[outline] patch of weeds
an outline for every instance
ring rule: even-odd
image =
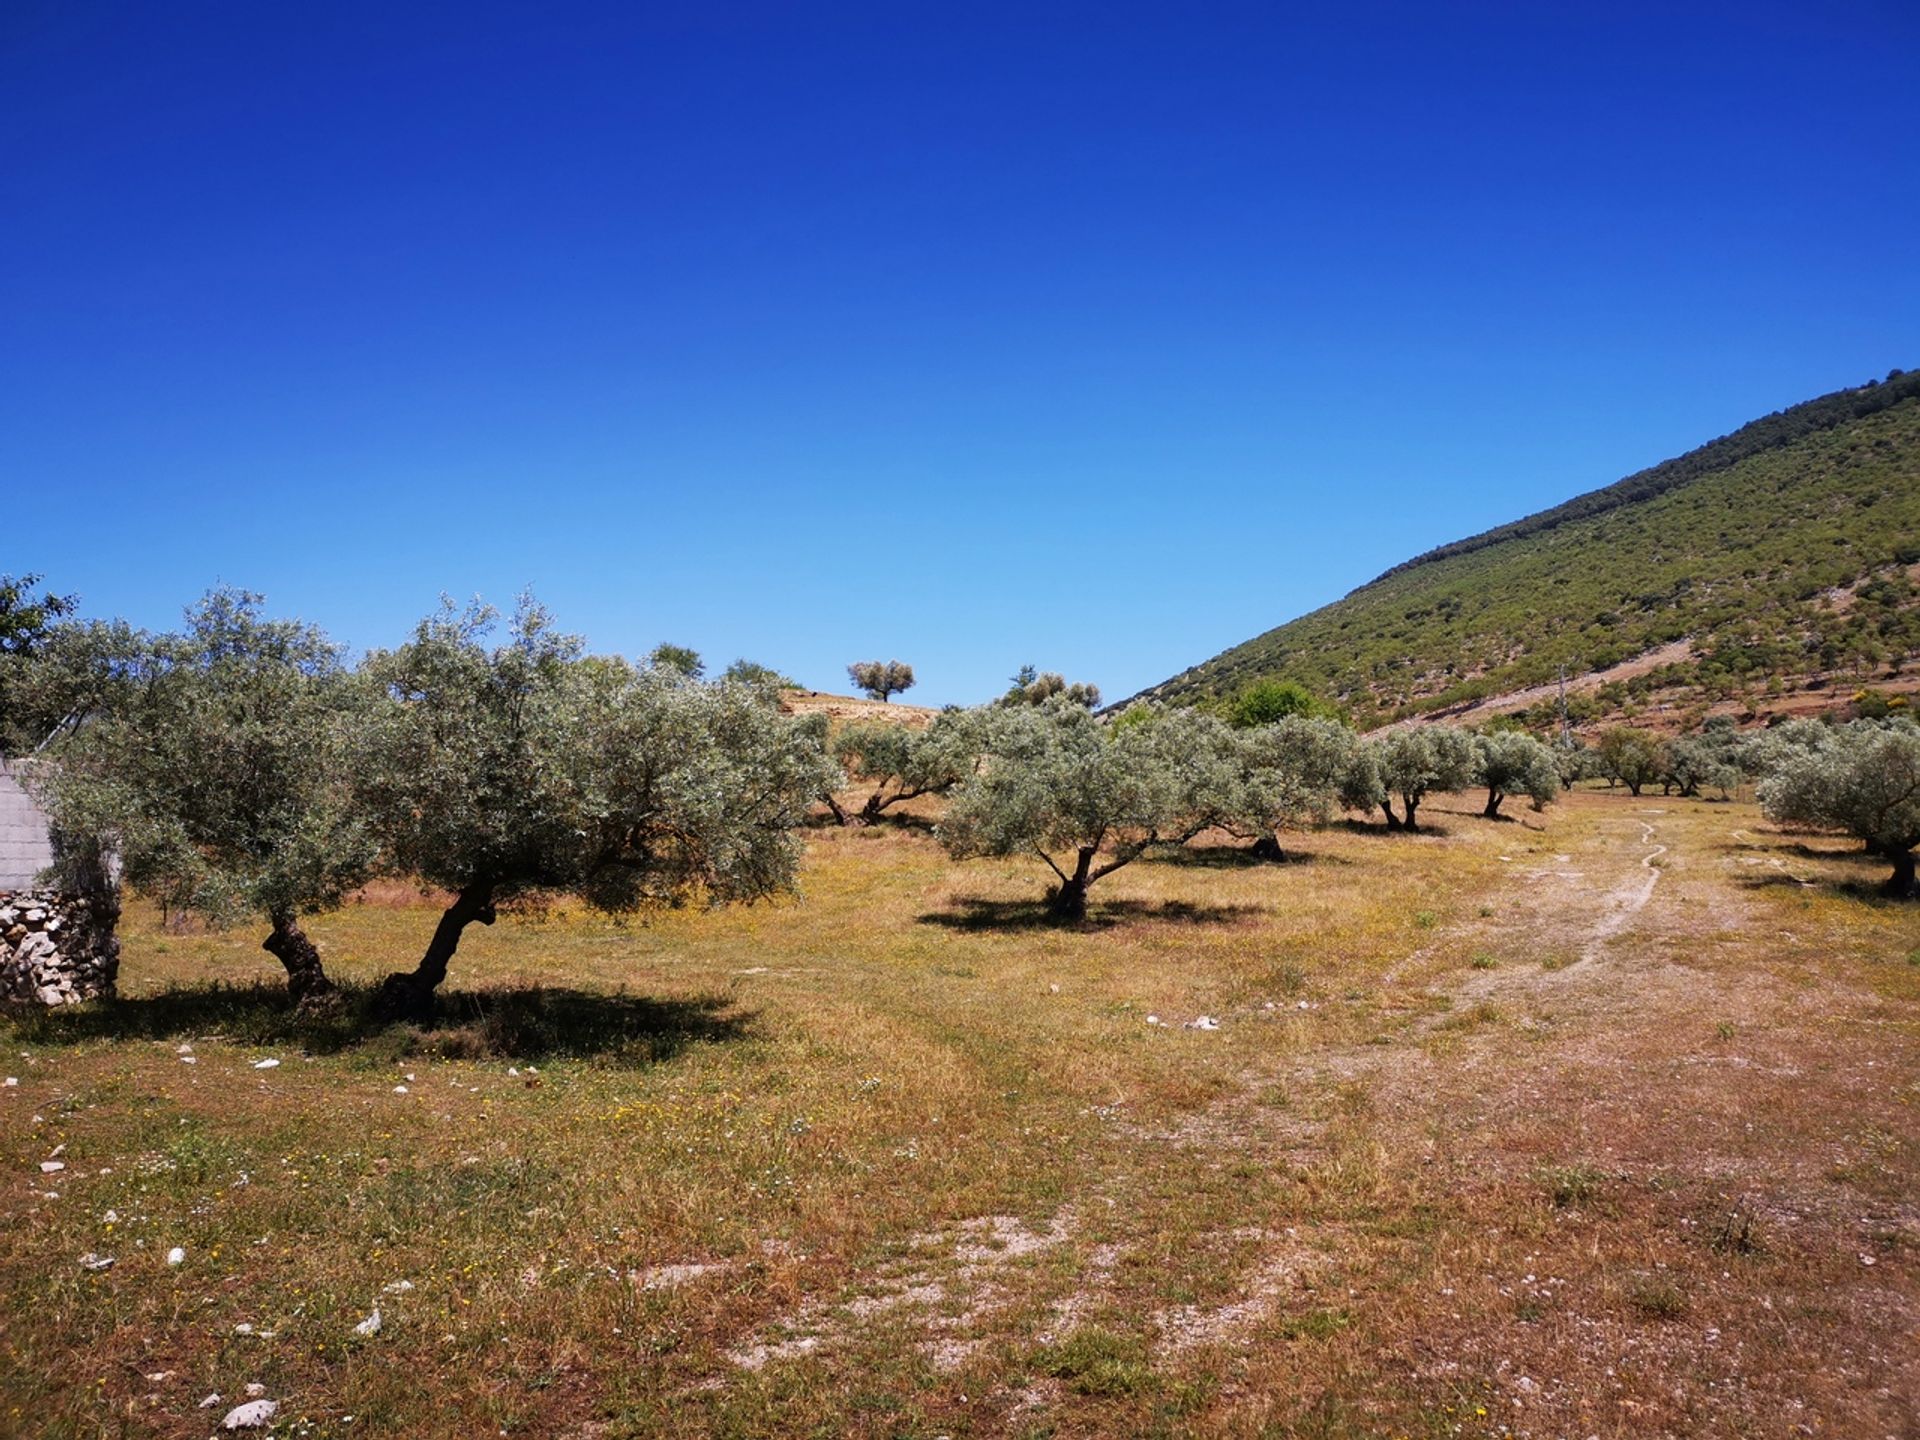
[[[1715,1251],[1723,1253],[1751,1254],[1759,1248],[1759,1243],[1754,1234],[1754,1218],[1751,1212],[1736,1207],[1728,1216],[1714,1239],[1712,1247]]]
[[[1539,1179],[1553,1208],[1588,1208],[1600,1198],[1608,1178],[1603,1171],[1591,1166],[1580,1165],[1544,1167],[1539,1173]]]
[[[1677,1320],[1687,1313],[1690,1305],[1686,1296],[1671,1280],[1648,1277],[1635,1282],[1628,1292],[1628,1298],[1634,1309],[1648,1319],[1663,1321]]]
[[[1557,971],[1566,967],[1568,961],[1564,955],[1554,953],[1550,953],[1541,957],[1540,964],[1542,969],[1548,971]]]
[[[1478,913],[1481,918],[1487,918],[1492,917],[1495,913],[1494,907],[1483,903],[1478,909]]]
[[[1736,1029],[1732,1023],[1723,1021],[1717,1024],[1715,1032],[1717,1037],[1722,1040],[1730,1040],[1735,1037]]]
[[[1255,1098],[1257,1103],[1263,1106],[1278,1108],[1287,1108],[1291,1103],[1291,1097],[1285,1088],[1278,1084],[1268,1084],[1258,1091]]]
[[[1427,930],[1434,928],[1437,923],[1437,915],[1431,910],[1420,910],[1414,915],[1413,922],[1416,928]]]
[[[1909,952],[1906,958],[1907,962],[1910,966],[1920,967],[1920,948],[1916,948]]]
[[[1497,1006],[1487,1002],[1480,1002],[1462,1014],[1451,1016],[1436,1028],[1446,1031],[1464,1030],[1486,1025],[1501,1024],[1506,1018],[1505,1013]]]
[[[1353,1317],[1348,1310],[1337,1308],[1320,1308],[1287,1318],[1280,1326],[1281,1335],[1290,1339],[1326,1340],[1353,1324]]]
[[[1483,951],[1475,953],[1470,962],[1472,968],[1479,970],[1490,970],[1496,967],[1497,962],[1491,954]]]
[[[1154,1378],[1145,1346],[1137,1337],[1122,1335],[1097,1327],[1081,1327],[1055,1345],[1044,1348],[1038,1356],[1038,1367],[1046,1374],[1068,1383],[1071,1388],[1083,1395],[1130,1395],[1152,1388]]]

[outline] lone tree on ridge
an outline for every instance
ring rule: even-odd
[[[896,660],[882,661],[853,662],[846,669],[852,683],[874,700],[885,702],[894,694],[903,692],[914,685],[915,678],[912,666]]]

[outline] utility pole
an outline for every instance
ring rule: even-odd
[[[1559,668],[1559,691],[1558,704],[1561,727],[1561,743],[1564,749],[1572,749],[1572,740],[1566,694],[1566,677],[1564,663]]]

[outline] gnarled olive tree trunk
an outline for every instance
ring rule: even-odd
[[[446,977],[449,962],[456,951],[465,928],[473,922],[490,925],[496,920],[493,881],[476,879],[463,888],[443,914],[419,964],[413,971],[390,974],[383,982],[375,999],[375,1015],[389,1019],[423,1019],[431,1016],[435,992]]]
[[[334,993],[335,986],[325,972],[318,950],[290,912],[270,916],[272,930],[261,946],[281,962],[287,973],[288,994],[297,1005],[306,1005]]]

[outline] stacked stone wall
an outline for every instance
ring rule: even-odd
[[[117,977],[119,947],[110,902],[43,889],[0,891],[0,1000],[58,1006],[112,995]]]

